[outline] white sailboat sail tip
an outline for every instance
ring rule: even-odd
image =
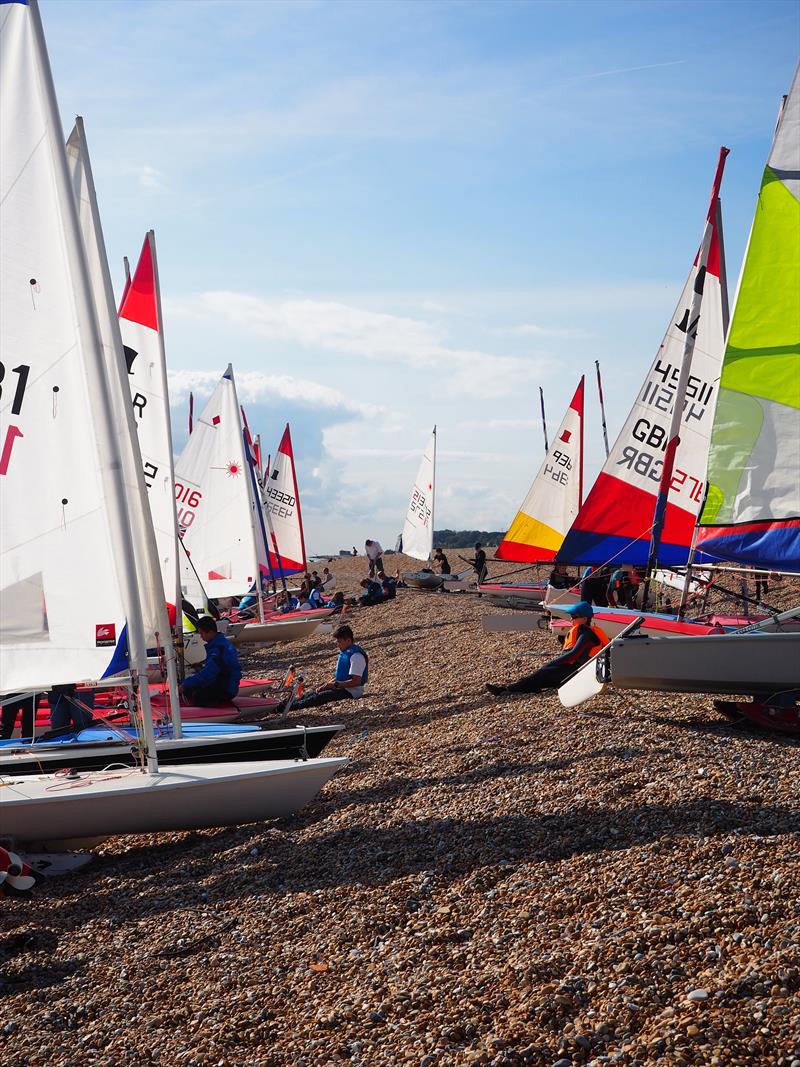
[[[433,515],[435,491],[435,465],[436,431],[434,427],[423,455],[412,490],[408,509],[401,537],[404,554],[423,561],[430,559],[433,548]]]
[[[196,422],[192,433],[176,465],[175,491],[179,529],[195,570],[213,597],[240,596],[249,592],[261,564],[264,551],[254,523],[252,493],[239,405],[230,365]]]

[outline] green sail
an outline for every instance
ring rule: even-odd
[[[789,570],[800,570],[800,67],[785,104],[762,182],[726,347],[709,453],[706,501],[699,520],[699,557],[707,560],[726,559]]]

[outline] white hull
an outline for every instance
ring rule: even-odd
[[[341,758],[321,758],[305,762],[273,761],[264,764],[242,763],[188,765],[150,775],[134,770],[88,772],[72,780],[51,775],[0,778],[0,825],[3,835],[19,841],[57,840],[134,833],[188,830],[240,824],[281,817],[302,808],[348,760]]]
[[[672,638],[668,640],[657,638],[633,638],[619,642],[611,651],[611,682],[617,688],[677,692],[769,694],[800,688],[800,633],[751,633]]]
[[[310,636],[317,630],[323,619],[317,618],[305,619],[258,622],[246,623],[232,640],[235,645],[284,643]]]

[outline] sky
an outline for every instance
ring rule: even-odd
[[[39,0],[65,131],[79,113],[85,121],[109,258],[121,290],[123,255],[135,262],[146,229],[156,229],[176,451],[185,443],[189,390],[199,407],[231,361],[250,425],[270,452],[291,423],[309,553],[333,552],[372,537],[391,547],[402,525],[414,476],[431,427],[438,425],[436,527],[498,530],[508,527],[544,455],[537,389],[544,388],[549,429],[555,431],[581,374],[587,374],[586,478],[589,483],[604,460],[593,361],[600,360],[611,439],[620,428],[667,326],[699,243],[720,145],[730,147],[722,193],[729,287],[734,291],[781,97],[788,90],[800,48],[800,5],[782,0],[692,2],[338,2],[334,0]]]

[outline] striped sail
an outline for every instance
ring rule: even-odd
[[[272,530],[274,534],[269,555],[270,572],[277,578],[306,571],[306,558],[298,487],[289,424],[287,423],[277,450],[270,465],[263,489],[263,506],[269,509]]]
[[[709,453],[707,498],[698,525],[698,561],[726,560],[788,571],[800,571],[800,66],[785,104],[765,170],[739,285],[724,361]]]
[[[686,563],[703,495],[708,447],[727,323],[727,299],[719,192],[727,149],[722,150],[718,161],[707,218],[712,227],[699,321],[690,322],[690,310],[698,271],[698,260],[696,256],[672,319],[632,409],[596,481],[556,556],[558,563],[603,563],[611,560],[643,566],[647,563],[655,509],[669,436],[673,405],[683,360],[686,329],[696,330],[696,338],[658,557],[660,564],[670,567]]]
[[[582,376],[562,422],[543,462],[512,524],[495,553],[495,559],[522,562],[552,561],[580,508],[582,492],[584,393],[584,377]]]

